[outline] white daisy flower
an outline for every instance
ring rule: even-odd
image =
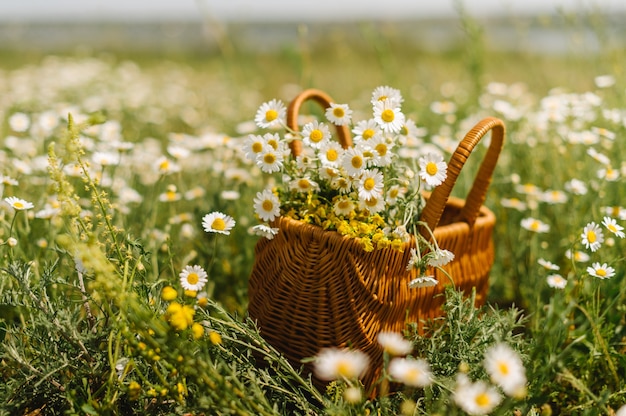
[[[515,191],[522,194],[538,197],[542,192],[542,190],[537,186],[533,184],[529,183],[524,183],[526,184],[520,184],[515,186]]]
[[[270,101],[262,104],[257,111],[255,118],[256,125],[261,128],[272,128],[279,127],[284,123],[286,112],[285,106],[280,100],[274,99]]]
[[[19,211],[22,210],[26,210],[31,209],[35,206],[32,203],[22,199],[12,196],[4,199],[5,202],[14,209]]]
[[[582,181],[574,178],[567,182],[566,182],[564,186],[567,191],[573,194],[578,195],[583,195],[587,194],[588,190],[586,184]]]
[[[385,202],[384,198],[380,197],[379,198],[371,197],[369,200],[359,199],[359,209],[363,210],[367,210],[370,214],[374,214],[382,211],[385,207]]]
[[[468,380],[465,375],[460,375],[453,396],[455,403],[464,411],[471,415],[484,415],[489,413],[493,410],[500,404],[502,397],[498,392],[496,388],[482,381],[472,382]]]
[[[561,204],[567,202],[568,199],[566,194],[562,191],[558,190],[547,190],[538,197],[542,201],[551,204]]]
[[[283,153],[276,151],[272,146],[267,146],[262,152],[257,155],[256,161],[257,165],[262,171],[266,173],[270,173],[279,172],[283,165],[283,159],[284,161]]]
[[[331,103],[329,107],[326,109],[325,114],[326,118],[332,123],[338,126],[346,125],[350,123],[352,114],[352,111],[347,104],[341,104]]]
[[[318,155],[323,166],[338,167],[341,161],[344,150],[338,142],[330,141],[326,141],[320,148]]]
[[[220,212],[213,212],[205,215],[202,219],[202,223],[203,227],[206,232],[215,233],[219,233],[229,235],[231,230],[236,224],[235,220],[231,217],[227,215]]]
[[[94,152],[92,156],[92,160],[94,163],[103,167],[106,166],[114,166],[119,164],[120,158],[119,153],[107,152]]]
[[[4,175],[0,174],[0,185],[7,185],[16,186],[20,183],[17,180],[9,176]]]
[[[246,158],[252,161],[256,161],[259,154],[264,150],[267,145],[265,140],[263,136],[250,134],[246,139],[243,145],[243,147]]]
[[[372,119],[367,120],[363,120],[358,122],[352,130],[354,134],[353,141],[354,143],[358,143],[362,141],[366,142],[372,139],[382,136],[382,131],[376,120]]]
[[[197,265],[191,266],[187,265],[182,271],[179,275],[181,285],[184,289],[197,292],[201,290],[208,281],[206,271],[202,267]]]
[[[394,356],[404,356],[410,353],[413,349],[413,344],[408,340],[403,337],[400,333],[383,331],[378,334],[377,339],[378,342],[381,346],[389,355]]]
[[[325,348],[320,351],[315,358],[314,367],[314,371],[318,378],[329,381],[346,379],[351,380],[359,378],[367,368],[369,364],[369,357],[364,353],[358,350],[353,350],[333,348]]]
[[[374,118],[375,120],[384,132],[397,133],[401,131],[403,124],[404,126],[405,117],[397,103],[387,100],[383,101],[377,101],[374,105]]]
[[[406,270],[409,271],[419,268],[421,260],[420,256],[419,256],[417,251],[415,248],[411,248],[410,251],[409,255],[410,255],[409,261],[406,267]]]
[[[341,196],[335,199],[333,206],[333,212],[338,216],[346,216],[350,214],[354,210],[355,206],[354,202],[349,198],[345,196]]]
[[[559,289],[564,289],[567,283],[567,280],[560,275],[558,274],[551,274],[546,277],[546,278],[548,286],[552,288]]]
[[[159,174],[167,175],[180,172],[182,170],[181,166],[164,156],[157,159],[154,165]]]
[[[492,381],[496,384],[501,387],[505,394],[512,397],[523,397],[525,394],[527,380],[524,366],[518,353],[505,343],[499,343],[486,350],[485,357],[484,366]]]
[[[386,140],[383,136],[380,136],[371,140],[367,144],[368,148],[372,151],[373,157],[370,164],[376,166],[384,167],[389,166],[392,162],[392,154],[390,151],[393,147],[393,143]]]
[[[609,166],[608,167],[600,169],[597,172],[597,176],[599,179],[603,179],[609,182],[613,182],[618,180],[620,177],[620,171]]]
[[[278,152],[282,153],[285,149],[285,142],[280,138],[279,134],[275,133],[267,133],[263,135],[263,139],[267,145],[271,146],[272,148]]]
[[[595,160],[604,165],[609,165],[610,163],[610,159],[605,154],[598,152],[595,148],[591,147],[589,147],[586,152],[588,156],[590,156]]]
[[[340,170],[334,167],[330,166],[322,166],[319,170],[318,172],[320,176],[320,178],[330,183],[331,182],[337,178],[339,178],[341,174]]]
[[[270,226],[267,224],[259,224],[257,225],[252,227],[251,232],[255,235],[267,238],[268,240],[272,240],[278,233],[279,229],[278,228],[274,228]]]
[[[177,192],[177,188],[175,185],[171,184],[166,187],[166,191],[158,196],[159,201],[164,202],[174,202],[179,200],[183,197],[182,196],[181,194]]]
[[[368,200],[372,198],[379,198],[383,195],[384,178],[382,173],[376,170],[371,170],[365,169],[363,172],[359,182],[358,195],[360,199]]]
[[[453,253],[448,250],[442,249],[438,249],[429,254],[428,265],[432,267],[440,267],[445,265],[452,261],[455,257]]]
[[[8,122],[11,129],[16,132],[25,132],[29,128],[31,123],[28,115],[24,113],[20,112],[16,112],[9,117]]]
[[[615,235],[621,238],[625,238],[625,234],[623,231],[624,229],[625,228],[617,224],[616,220],[607,216],[605,216],[602,223],[605,227]]]
[[[356,177],[360,176],[362,172],[366,166],[366,161],[362,150],[355,147],[353,147],[346,150],[343,155],[342,162],[342,166],[346,171],[349,176]]]
[[[430,385],[433,379],[429,363],[422,359],[397,358],[392,359],[389,364],[389,373],[393,379],[408,386],[421,388]]]
[[[593,252],[597,251],[600,247],[604,241],[604,235],[600,227],[594,222],[590,222],[585,226],[581,235],[582,244]]]
[[[442,156],[434,153],[431,153],[419,158],[418,163],[420,170],[419,175],[428,185],[432,187],[440,185],[447,178],[447,165]]]
[[[331,188],[336,190],[341,194],[345,194],[343,195],[350,193],[352,190],[352,181],[348,178],[346,178],[342,176],[338,176],[338,177],[332,179],[331,183],[330,184]]]
[[[376,87],[372,94],[371,100],[372,106],[379,102],[384,101],[394,102],[399,106],[403,102],[403,98],[399,90],[388,86],[380,86]]]
[[[500,202],[503,207],[507,208],[511,208],[515,209],[519,211],[524,211],[528,208],[527,207],[526,203],[517,198],[501,198]]]
[[[435,286],[438,284],[438,280],[435,279],[434,276],[430,275],[428,276],[420,276],[414,279],[409,282],[408,286],[410,289],[421,288],[426,288]]]
[[[557,265],[553,263],[542,258],[539,258],[537,261],[539,265],[543,266],[546,270],[551,270],[556,271],[560,269],[561,268]]]
[[[254,199],[254,208],[256,213],[262,220],[267,222],[271,221],[280,215],[280,202],[278,197],[269,189],[265,189],[264,191],[257,193]]]
[[[430,108],[433,113],[441,115],[454,114],[458,108],[454,102],[447,100],[443,101],[435,101],[431,103]]]
[[[308,123],[303,127],[302,131],[303,143],[315,149],[320,149],[324,143],[330,139],[331,137],[330,131],[327,125],[321,122],[315,121]]]
[[[537,219],[530,217],[521,220],[521,226],[525,229],[533,232],[540,233],[547,233],[550,229],[549,225]]]
[[[174,158],[178,160],[180,160],[188,158],[191,154],[191,150],[185,147],[177,145],[168,145],[167,148],[167,152]]]
[[[386,196],[386,200],[389,206],[390,205],[395,205],[399,198],[403,197],[406,194],[407,190],[405,187],[401,187],[400,185],[392,185],[387,192]]]
[[[607,279],[613,277],[615,274],[615,268],[611,267],[606,263],[601,264],[598,262],[594,262],[591,267],[587,267],[587,272],[591,275],[598,278],[603,279]]]
[[[624,208],[620,206],[604,206],[606,207],[602,207],[602,211],[607,215],[611,216],[616,217],[621,220],[626,220],[626,208]]]
[[[306,177],[297,178],[293,179],[289,184],[289,188],[293,190],[306,193],[306,192],[315,191],[319,190],[319,186],[318,183],[305,176]]]
[[[565,252],[565,256],[569,259],[573,259],[576,262],[586,262],[590,260],[590,255],[582,251],[573,251],[569,249]]]

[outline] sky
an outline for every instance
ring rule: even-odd
[[[220,21],[308,20],[342,20],[378,18],[382,20],[401,18],[413,19],[425,17],[451,17],[455,15],[455,0],[252,0],[0,0],[0,21],[18,22],[22,21],[79,20],[83,21],[122,20],[130,21],[155,20],[203,20],[208,17]],[[549,13],[561,8],[569,9],[580,8],[588,9],[596,5],[606,11],[626,11],[626,1],[622,0],[464,0],[464,5],[471,14],[477,17],[497,14],[514,15],[533,13]]]

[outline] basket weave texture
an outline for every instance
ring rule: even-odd
[[[367,388],[378,378],[382,352],[376,336],[382,331],[401,332],[408,323],[418,323],[421,331],[423,321],[440,316],[444,287],[449,279],[437,269],[429,271],[441,282],[435,287],[410,289],[409,282],[417,277],[417,270],[406,271],[414,241],[406,243],[402,252],[388,248],[365,252],[360,244],[355,240],[288,217],[279,217],[272,225],[280,230],[273,240],[261,239],[255,247],[255,260],[249,282],[249,314],[257,323],[263,337],[298,366],[302,359],[316,355],[322,348],[347,346],[361,350],[371,356],[372,366],[362,379]],[[477,304],[483,304],[487,295],[489,273],[494,261],[493,229],[496,218],[483,204],[503,142],[505,130],[501,119],[487,118],[478,123],[462,140],[448,163],[448,175],[444,183],[434,189],[427,199],[421,218],[433,231],[439,247],[455,253],[455,259],[443,268],[452,278],[456,287],[468,294],[475,289]],[[489,131],[492,131],[490,144],[466,200],[449,196],[471,151]],[[320,90],[306,90],[295,98],[288,107],[287,124],[296,131],[298,111],[305,101],[311,99],[327,108],[333,100]],[[350,147],[351,141],[348,128],[338,127],[338,136],[343,147]],[[291,144],[293,154],[300,154],[299,141]]]

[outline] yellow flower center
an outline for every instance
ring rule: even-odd
[[[198,283],[199,281],[199,277],[197,273],[193,272],[191,273],[189,273],[186,279],[189,284],[194,285]]]
[[[350,201],[346,199],[342,199],[344,200],[339,201],[337,205],[339,209],[344,210],[344,209],[348,209],[350,206]]]
[[[273,210],[274,206],[274,204],[269,200],[264,200],[262,204],[262,207],[264,211],[269,211]]]
[[[330,178],[334,177],[338,175],[338,171],[331,167],[327,167],[329,168],[326,168],[326,173]]]
[[[262,151],[263,149],[263,144],[260,142],[254,142],[252,146],[252,150],[254,153],[258,153]]]
[[[378,97],[378,101],[385,101],[388,97],[384,95],[382,95]]]
[[[406,379],[406,380],[411,381],[414,383],[417,381],[421,373],[417,368],[412,368],[408,370],[407,371],[405,375]]]
[[[478,406],[483,407],[485,407],[489,405],[490,404],[490,400],[489,396],[485,393],[481,393],[475,397],[475,402]]]
[[[276,159],[276,156],[272,153],[268,153],[264,155],[263,159],[266,164],[271,164],[275,163]]]
[[[389,109],[385,109],[381,114],[381,118],[384,122],[388,123],[392,122],[395,118],[395,114],[394,114],[393,110]]]
[[[384,143],[380,143],[375,146],[375,148],[376,152],[381,156],[385,156],[387,152],[388,149],[386,144]]]
[[[617,228],[612,224],[608,224],[607,227],[611,232],[615,233],[617,232]]]
[[[167,170],[169,167],[169,161],[167,160],[163,160],[159,165],[159,169],[162,170]]]
[[[603,277],[607,276],[607,271],[603,268],[598,268],[596,271],[596,275]]]
[[[593,230],[589,230],[587,233],[587,239],[589,243],[593,243],[596,242],[597,238],[596,234]]]
[[[225,221],[221,218],[215,218],[212,224],[211,223],[211,228],[215,230],[221,231],[225,230],[226,226],[226,225]]]
[[[298,187],[301,189],[308,189],[310,186],[310,184],[308,180],[303,178],[298,181]]]
[[[536,231],[540,228],[540,224],[539,221],[535,220],[530,225],[530,229],[534,231]]]
[[[375,135],[375,131],[372,129],[367,129],[363,131],[362,136],[364,140],[368,140],[374,136]]]
[[[364,204],[370,207],[375,207],[377,205],[378,201],[376,198],[371,198],[370,200],[366,200]]]
[[[316,130],[311,131],[310,136],[310,140],[316,143],[320,142],[323,138],[324,137],[323,132],[318,129],[314,129]]]
[[[278,113],[276,110],[272,109],[266,111],[265,116],[266,120],[270,122],[276,120],[278,117]]]
[[[363,163],[363,159],[360,155],[356,155],[352,157],[351,162],[352,167],[358,169],[362,167]]]
[[[14,208],[20,209],[24,208],[24,204],[20,203],[22,202],[16,201],[13,204]]]
[[[406,125],[403,125],[400,131],[400,134],[405,136],[409,134],[409,131]]]
[[[333,115],[338,118],[341,118],[345,116],[345,113],[343,108],[339,107],[335,107],[333,110]]]
[[[392,198],[392,199],[397,197],[399,193],[399,189],[397,188],[392,188],[389,192],[389,197]]]
[[[337,372],[340,376],[348,378],[350,378],[354,375],[354,371],[353,367],[349,361],[340,361],[337,365]]]
[[[375,188],[376,182],[372,177],[368,178],[364,181],[363,186],[365,190],[370,191]]]
[[[498,368],[500,372],[500,373],[505,375],[509,374],[509,367],[506,362],[501,362],[499,363],[498,364]]]
[[[338,156],[338,152],[334,149],[329,149],[326,153],[327,160],[332,162],[337,160]]]
[[[425,168],[426,173],[431,176],[433,176],[438,172],[438,168],[436,163],[434,162],[428,162]]]
[[[270,139],[268,142],[269,145],[276,150],[277,148],[278,150],[278,142],[274,139]]]

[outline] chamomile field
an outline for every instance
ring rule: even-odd
[[[614,41],[615,29],[606,15],[561,16],[558,25],[568,42],[557,51],[545,51],[520,41],[513,48],[497,48],[486,24],[463,15],[452,24],[464,33],[454,44],[440,47],[408,42],[402,31],[392,26],[358,25],[348,33],[337,27],[312,37],[301,26],[294,42],[269,49],[247,45],[235,35],[220,37],[213,47],[172,53],[127,49],[20,50],[18,44],[0,53],[0,415],[68,414],[311,415],[626,414],[625,234],[626,218],[626,97],[624,45]],[[349,342],[339,348],[326,348],[298,363],[287,359],[280,345],[271,345],[248,313],[250,276],[255,263],[255,245],[281,238],[278,217],[289,217],[357,241],[365,253],[403,253],[409,261],[400,268],[415,278],[396,290],[422,292],[432,285],[441,288],[441,317],[425,322],[409,322],[402,331],[383,331],[371,340],[383,351],[379,362]],[[462,256],[419,236],[421,191],[437,188],[454,169],[446,164],[467,132],[483,118],[498,117],[506,127],[505,139],[484,202],[495,215],[494,254],[484,306],[475,304],[475,293],[460,293],[449,283],[462,278],[433,273]],[[289,102],[306,88],[317,88],[332,97],[331,112],[307,102],[300,108],[300,134],[286,121]],[[473,149],[451,194],[465,199],[490,143],[491,132]],[[338,147],[338,126],[345,126],[352,136],[352,149]],[[372,365],[380,367],[373,383],[359,381]],[[289,144],[300,139],[304,149],[296,159]],[[558,23],[540,19],[531,23],[544,28]]]

